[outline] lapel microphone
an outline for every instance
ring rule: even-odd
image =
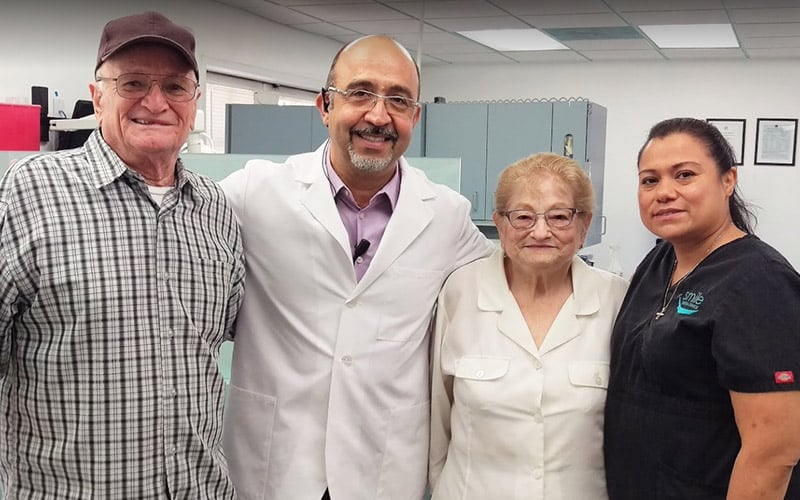
[[[353,256],[353,263],[355,263],[358,258],[364,255],[367,251],[370,245],[369,241],[365,239],[361,239],[361,241],[355,246]]]

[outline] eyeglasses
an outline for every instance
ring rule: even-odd
[[[372,109],[380,98],[384,101],[387,112],[393,115],[410,116],[419,105],[419,102],[407,97],[395,95],[391,96],[386,96],[378,94],[362,89],[354,89],[342,90],[331,86],[324,90],[341,94],[346,102],[352,106],[365,109]]]
[[[118,95],[127,99],[140,99],[148,95],[154,82],[157,82],[166,99],[176,102],[186,102],[191,100],[195,97],[199,84],[193,80],[184,77],[165,75],[153,75],[160,77],[156,79],[147,74],[135,73],[125,73],[116,78],[104,77],[96,77],[96,81],[113,81]]]
[[[533,228],[538,220],[539,216],[543,216],[546,223],[550,228],[557,229],[563,229],[569,226],[572,222],[575,215],[583,212],[575,208],[555,208],[539,214],[529,210],[513,210],[502,213],[507,218],[514,229],[525,230]]]

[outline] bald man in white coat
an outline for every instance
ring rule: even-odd
[[[326,88],[316,98],[322,119],[329,129],[330,139],[316,151],[291,157],[283,164],[255,160],[222,182],[242,228],[247,262],[246,293],[237,328],[224,440],[231,475],[239,498],[279,500],[420,500],[425,492],[429,439],[429,326],[436,297],[446,277],[459,266],[490,254],[495,247],[472,225],[468,200],[448,188],[431,182],[402,158],[419,117],[419,71],[405,49],[388,37],[369,36],[347,45],[334,59]]]

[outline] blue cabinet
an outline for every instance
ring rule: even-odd
[[[425,108],[426,129],[424,142],[426,157],[461,157],[461,192],[472,204],[472,220],[486,220],[486,159],[487,145],[486,138],[488,123],[488,109],[486,104],[428,104]]]

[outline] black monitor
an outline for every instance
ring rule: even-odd
[[[60,150],[76,148],[82,146],[94,130],[78,130],[74,131],[59,132],[58,135],[57,149]],[[80,118],[94,114],[94,108],[91,100],[77,100],[75,104],[71,118],[75,119]]]

